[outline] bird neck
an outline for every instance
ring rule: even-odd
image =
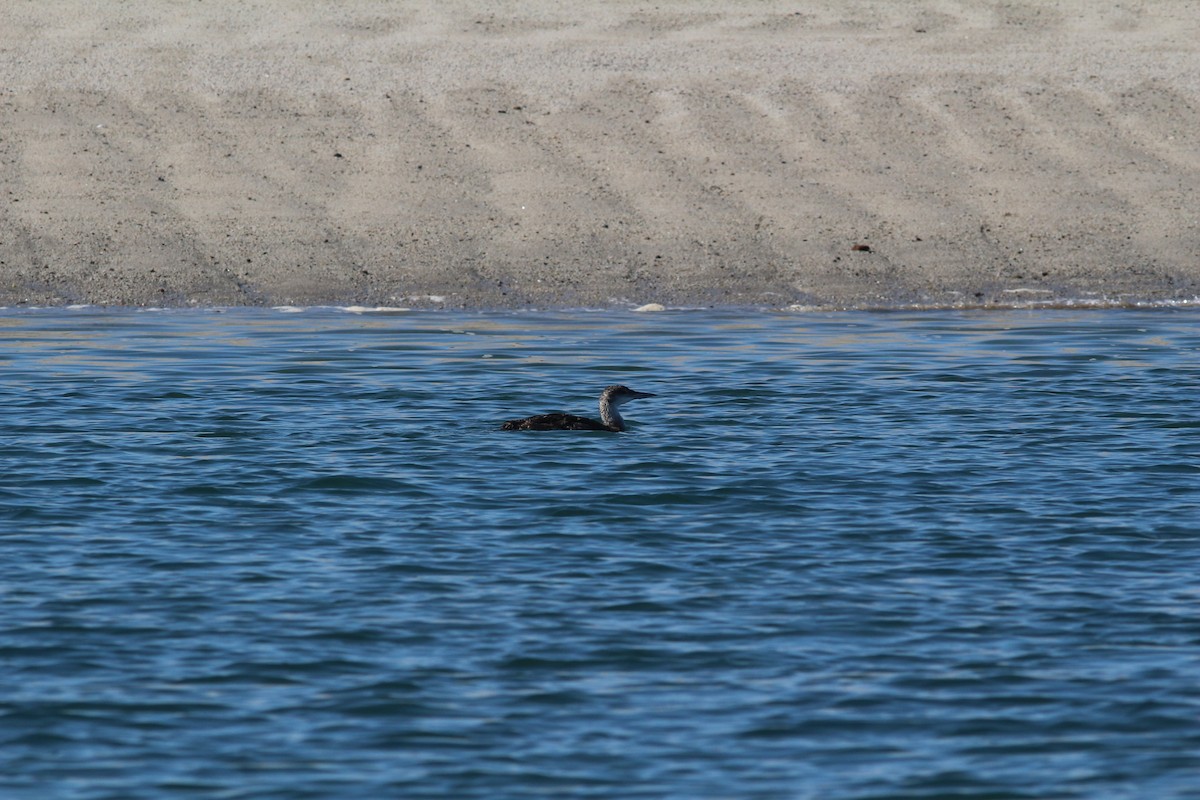
[[[605,425],[618,431],[625,431],[623,419],[619,413],[617,407],[610,401],[608,397],[602,397],[599,404],[601,419]]]

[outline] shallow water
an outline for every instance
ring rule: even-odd
[[[0,548],[0,665],[0,795],[13,798],[506,797],[918,798],[1200,797],[1200,316],[1194,311],[1018,311],[995,313],[352,314],[340,311],[112,312],[85,308],[0,315]],[[554,410],[593,414],[599,388],[618,381],[661,396],[625,406],[630,433],[499,433],[501,419]]]

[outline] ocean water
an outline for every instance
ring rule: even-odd
[[[830,314],[745,312],[466,314],[435,312],[82,310],[0,311],[0,798],[1200,798],[1200,311],[1181,309]],[[553,410],[593,414],[599,389],[617,381],[660,396],[626,405],[629,433],[501,433],[500,420]]]

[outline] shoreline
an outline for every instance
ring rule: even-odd
[[[837,306],[817,306],[793,304],[787,306],[753,305],[689,305],[669,306],[657,303],[639,305],[619,304],[604,306],[503,306],[455,305],[443,302],[416,303],[400,306],[371,306],[330,304],[296,305],[142,305],[85,303],[38,305],[0,305],[0,315],[28,312],[102,312],[165,313],[186,312],[209,313],[250,312],[300,313],[324,312],[361,315],[421,313],[474,314],[584,314],[688,314],[695,313],[738,314],[849,314],[860,313],[883,314],[1050,312],[1157,311],[1183,311],[1200,310],[1200,297],[1182,299],[1164,299],[1116,300],[1104,298],[996,303],[966,303],[954,305],[872,304]]]

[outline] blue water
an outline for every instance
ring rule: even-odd
[[[87,309],[0,313],[0,798],[1196,798],[1200,793],[1200,316],[1196,310],[959,313],[355,314],[335,310],[134,312]],[[629,433],[500,433],[501,419],[555,410],[593,414],[599,388],[619,381],[660,396],[626,405]]]

